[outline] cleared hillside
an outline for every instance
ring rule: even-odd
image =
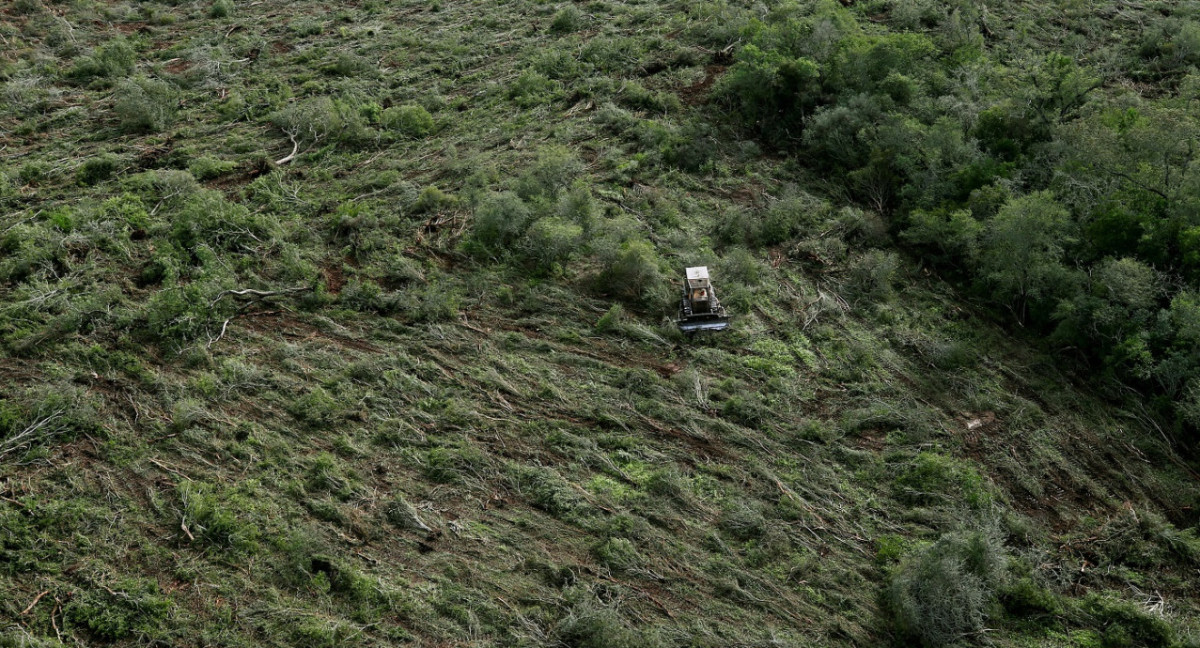
[[[1200,487],[1153,410],[1105,394],[1075,359],[1049,353],[939,266],[897,247],[895,216],[806,162],[781,138],[733,117],[724,79],[759,21],[814,7],[690,2],[137,2],[16,0],[0,10],[0,530],[0,645],[357,646],[854,646],[974,643],[1004,646],[1191,646],[1200,631]],[[1011,2],[970,27],[1000,53],[1009,43],[1067,49],[1081,61],[1130,40],[1131,25],[1174,6],[1114,4],[1113,13]],[[727,333],[684,340],[672,327],[676,276],[688,265],[708,264],[736,325]],[[930,32],[954,9],[909,2],[819,6],[871,30]],[[1087,38],[1059,38],[1048,17],[1092,29]]]

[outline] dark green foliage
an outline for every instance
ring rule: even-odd
[[[1170,624],[1162,618],[1148,613],[1133,602],[1099,594],[1090,594],[1081,604],[1082,611],[1091,617],[1101,631],[1102,645],[1106,648],[1131,648],[1135,646],[1144,646],[1148,648],[1161,648],[1173,645],[1175,633]]]
[[[517,178],[515,188],[517,195],[524,200],[532,201],[545,200],[552,200],[582,172],[582,166],[577,157],[565,147],[554,146],[545,148],[539,151],[536,161]]]
[[[572,257],[582,245],[583,228],[576,224],[557,217],[549,217],[537,220],[528,229],[520,245],[524,256],[529,259],[540,273],[550,275],[563,273]]]
[[[121,80],[114,93],[114,111],[119,120],[121,130],[128,133],[152,133],[160,131],[171,125],[175,119],[178,94],[174,87],[164,81],[143,77]]]
[[[1022,577],[1004,585],[999,592],[999,599],[1006,612],[1012,615],[1025,617],[1039,615],[1051,615],[1061,613],[1063,607],[1059,597],[1045,587],[1038,585],[1031,577]]]
[[[550,26],[551,32],[557,34],[564,34],[576,31],[582,26],[584,16],[580,10],[573,5],[569,4],[557,12],[554,16]]]
[[[137,59],[136,53],[131,45],[124,38],[113,38],[95,51],[93,55],[83,57],[77,61],[69,73],[72,78],[87,80],[94,77],[116,79],[128,76],[133,72]]]
[[[535,71],[530,70],[523,73],[508,86],[508,97],[518,106],[526,109],[549,104],[559,99],[562,93],[562,86],[560,82]]]
[[[384,127],[407,137],[418,138],[429,135],[434,129],[435,124],[432,116],[424,107],[414,104],[409,104],[391,108],[382,111],[381,122]]]
[[[111,177],[118,167],[119,158],[109,153],[86,160],[76,172],[76,179],[81,185],[90,186],[106,180]]]
[[[209,9],[209,15],[214,18],[225,18],[230,17],[233,13],[235,8],[232,0],[214,0]]]
[[[930,647],[954,645],[984,627],[988,605],[993,599],[1004,572],[1006,560],[998,539],[987,531],[980,530],[943,535],[938,541],[905,560],[892,575],[886,591],[885,601],[898,632]]]
[[[601,271],[597,278],[597,290],[627,300],[636,301],[647,299],[659,293],[662,279],[657,256],[652,245],[643,240],[631,239],[616,245],[604,240],[605,247],[595,250],[601,261]]]
[[[318,388],[295,399],[289,406],[289,412],[299,420],[314,428],[323,428],[331,426],[343,416],[343,410],[340,404],[323,388]]]
[[[991,496],[982,477],[972,468],[944,455],[930,452],[921,452],[896,480],[896,485],[902,497],[913,503],[928,503],[946,500],[956,503],[962,502],[975,507],[986,505],[990,500]]]
[[[484,468],[485,458],[476,448],[469,446],[458,448],[439,447],[431,449],[426,455],[422,469],[425,475],[435,481],[443,483],[461,483],[468,479],[477,477]]]
[[[472,235],[471,244],[483,255],[494,257],[512,247],[525,232],[531,218],[531,210],[518,195],[510,192],[502,192],[485,197],[475,211],[472,227]]]
[[[436,186],[431,185],[422,189],[411,207],[412,211],[417,214],[428,213],[437,213],[441,211],[452,207],[456,205],[458,201],[456,197],[443,191]]]
[[[202,156],[191,160],[188,165],[188,171],[198,180],[202,181],[214,179],[231,172],[238,167],[234,162],[206,156]]]
[[[129,580],[117,584],[108,591],[96,590],[80,593],[64,610],[67,619],[97,639],[107,641],[126,639],[137,636],[156,636],[164,632],[164,624],[173,606],[171,600],[161,594],[153,581],[141,581]]]

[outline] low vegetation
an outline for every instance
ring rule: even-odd
[[[1200,423],[1196,244],[1197,14],[1188,3],[768,2],[313,2],[20,0],[0,9],[0,572],[0,645],[440,646],[1188,646],[1200,641],[1200,501],[1194,460]],[[707,264],[735,324],[724,334],[686,339],[671,324],[681,268]]]

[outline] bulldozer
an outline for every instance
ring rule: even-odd
[[[676,322],[680,330],[689,336],[701,331],[719,331],[730,327],[730,318],[717,298],[709,276],[708,267],[686,267],[680,304],[679,316]]]

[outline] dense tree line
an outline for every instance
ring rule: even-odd
[[[1188,445],[1200,442],[1200,129],[1200,31],[1179,6],[1143,26],[1122,49],[1083,63],[1031,40],[993,39],[984,9],[973,3],[951,3],[905,29],[893,15],[867,21],[861,12],[833,3],[784,3],[741,27],[743,44],[717,90],[717,98],[739,125],[826,177],[836,190],[885,216],[898,240],[924,261],[959,281],[1015,324],[1045,338],[1065,355],[1075,356],[1117,394],[1135,394]]]

